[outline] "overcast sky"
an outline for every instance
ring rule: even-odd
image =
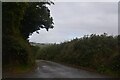
[[[50,6],[51,14],[54,20],[54,28],[49,30],[48,33],[45,29],[38,31],[41,33],[39,34],[35,33],[29,38],[30,42],[45,43],[57,43],[62,42],[73,39],[73,38],[80,37],[78,38],[85,36],[83,35],[98,34],[106,33],[110,35],[117,35],[118,33],[118,3],[116,2],[56,2],[55,5]]]

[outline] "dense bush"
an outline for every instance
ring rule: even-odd
[[[73,64],[79,66],[90,68],[95,70],[101,73],[104,73],[117,75],[119,74],[120,76],[120,54],[118,50],[120,49],[119,45],[118,44],[120,43],[119,41],[120,37],[118,36],[109,36],[105,33],[101,35],[99,35],[93,34],[89,36],[85,36],[82,38],[77,38],[70,41],[59,44],[53,44],[46,47],[40,47],[38,52],[37,53],[37,58],[40,59],[50,60],[54,61],[63,62],[69,64]]]
[[[38,33],[37,31],[41,29],[39,28],[45,28],[48,32],[49,28],[53,28],[53,20],[51,16],[50,15],[50,11],[47,5],[49,5],[54,4],[50,1],[48,1],[46,2],[12,2],[3,2],[2,5],[2,46],[2,62],[4,70],[10,68],[24,66],[29,66],[28,68],[32,67],[35,62],[35,56],[34,51],[38,48],[31,46],[28,39],[31,34],[36,31]]]

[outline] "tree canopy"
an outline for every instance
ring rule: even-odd
[[[44,28],[48,31],[49,28],[53,28],[53,19],[50,15],[50,11],[48,7],[45,6],[48,5],[53,4],[51,3],[47,3],[43,2],[39,3],[37,2],[33,2],[35,3],[29,3],[29,5],[26,10],[25,13],[25,14],[22,21],[21,20],[22,27],[21,28],[21,32],[24,36],[24,38],[28,38],[30,34],[31,34],[36,31],[38,34],[37,30],[40,30],[40,28]]]
[[[49,5],[53,4],[53,3],[49,1],[47,2],[3,2],[2,5],[2,39],[3,49],[2,47],[3,55],[3,64],[31,64],[32,60],[34,63],[32,52],[31,47],[27,39],[33,32],[40,30],[40,28],[44,28],[48,31],[49,28],[53,28],[53,19],[50,15],[50,11],[48,7],[45,5]]]

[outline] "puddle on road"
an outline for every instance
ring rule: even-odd
[[[47,66],[42,66],[44,68]]]
[[[40,69],[40,67],[37,67],[36,71],[39,71]],[[48,66],[42,66],[42,68],[46,68]]]

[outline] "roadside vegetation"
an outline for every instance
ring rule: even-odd
[[[50,15],[50,11],[46,5],[49,5],[54,4],[50,1],[46,2],[3,2],[2,5],[2,59],[3,73],[7,71],[12,72],[24,72],[30,69],[34,66],[35,66],[35,57],[34,52],[35,48],[32,46],[30,44],[28,39],[31,34],[36,31],[38,34],[38,30],[42,29],[40,28],[44,28],[48,31],[49,28],[53,28],[53,20],[51,16]]]
[[[46,47],[40,47],[39,45],[39,49],[37,53],[37,59],[49,60],[62,63],[78,66],[88,69],[91,69],[97,72],[104,74],[115,76],[120,76],[120,51],[119,53],[120,47],[120,35],[116,36],[109,36],[105,33],[100,35],[92,34],[88,36],[89,35],[87,35],[81,38],[77,38],[70,41],[68,41],[58,44],[51,44]]]
[[[35,66],[35,62],[36,58],[39,59],[49,60],[58,62],[62,62],[68,64],[79,66],[95,70],[98,72],[116,76],[120,76],[120,54],[118,50],[120,50],[120,36],[109,36],[106,34],[99,35],[93,34],[89,36],[87,35],[82,38],[78,38],[58,44],[53,44],[38,46],[31,46],[28,39],[31,34],[36,31],[38,34],[39,32],[37,31],[43,28],[44,28],[48,31],[51,28],[53,28],[53,19],[50,15],[50,11],[48,7],[45,5],[50,5],[54,3],[50,2],[35,2],[31,3],[25,2],[18,3],[20,2],[3,2],[2,5],[2,59],[3,73],[6,71],[10,72],[19,73],[28,71]]]

